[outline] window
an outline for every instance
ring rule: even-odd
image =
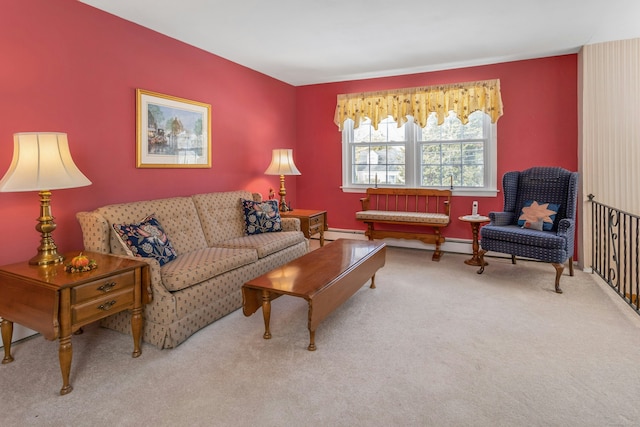
[[[409,115],[408,121],[399,127],[391,117],[382,120],[376,131],[368,118],[355,130],[353,120],[346,120],[343,131],[343,191],[360,191],[365,188],[376,185],[385,186],[441,188],[453,188],[456,195],[496,195],[496,125],[491,123],[488,114],[478,111],[471,114],[467,124],[463,125],[454,113],[450,113],[442,125],[438,126],[436,116],[432,114],[427,121],[427,126],[420,128]]]

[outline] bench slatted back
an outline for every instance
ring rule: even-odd
[[[366,209],[373,210],[414,212],[443,213],[449,216],[451,190],[427,189],[395,188],[367,188],[368,207]]]

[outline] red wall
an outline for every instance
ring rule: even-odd
[[[259,73],[73,0],[10,0],[3,2],[3,24],[0,28],[0,51],[3,55],[0,76],[0,177],[8,169],[13,151],[13,132],[56,131],[68,133],[70,148],[76,164],[93,183],[90,187],[53,191],[52,206],[58,228],[53,234],[60,251],[80,249],[82,244],[80,228],[74,216],[77,211],[92,209],[105,204],[222,190],[247,189],[266,192],[270,186],[278,188],[278,177],[263,175],[270,161],[272,148],[295,148],[295,88]],[[212,104],[212,169],[136,169],[135,164],[135,88],[139,88]],[[21,261],[34,255],[39,242],[35,219],[39,216],[39,200],[36,193],[0,193],[0,264]],[[289,194],[296,194],[296,180],[291,179],[286,182]]]
[[[353,218],[361,195],[341,192],[341,136],[333,122],[336,94],[486,79],[500,78],[505,113],[498,123],[498,174],[535,165],[556,165],[577,171],[577,55],[572,55],[437,72],[308,86],[296,88],[216,56],[72,0],[10,0],[3,3],[3,22],[8,24],[0,26],[0,51],[4,60],[0,72],[0,175],[9,167],[13,149],[13,132],[54,131],[67,132],[75,162],[93,183],[90,187],[53,191],[52,207],[58,228],[53,235],[61,251],[81,249],[81,232],[74,213],[107,204],[204,192],[246,189],[266,193],[269,187],[278,188],[278,177],[264,175],[273,148],[294,148],[294,158],[303,175],[287,178],[287,198],[296,207],[327,209],[331,228],[363,229]],[[212,169],[136,169],[135,164],[135,88],[139,88],[208,103],[212,105]],[[37,193],[0,193],[0,264],[21,261],[34,255],[40,239],[34,227],[39,213]],[[471,238],[469,226],[454,220],[445,232],[446,237]],[[452,208],[455,217],[470,212],[472,198],[455,197]],[[502,195],[495,198],[478,198],[481,212],[501,209]]]
[[[560,166],[573,171],[577,170],[578,127],[577,116],[577,54],[443,71],[382,78],[297,87],[297,164],[302,174],[298,179],[298,192],[292,200],[296,206],[327,209],[330,228],[365,230],[363,225],[354,219],[356,211],[360,209],[361,194],[341,192],[341,135],[333,121],[337,95],[341,94],[500,78],[504,114],[498,121],[498,187],[501,191],[501,177],[505,172],[539,165]],[[502,209],[503,198],[500,192],[497,197],[455,197],[452,201],[452,214],[454,218],[471,212],[472,200],[478,200],[481,213]],[[454,219],[443,233],[446,237],[472,238],[469,225]]]

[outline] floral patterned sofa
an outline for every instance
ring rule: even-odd
[[[135,256],[135,248],[115,230],[128,230],[142,223],[161,233],[160,239],[153,237],[160,245],[161,257],[152,255],[141,259],[150,265],[152,301],[145,306],[145,318],[143,340],[160,348],[174,348],[200,329],[242,306],[241,287],[245,282],[307,253],[310,245],[300,230],[299,220],[294,218],[279,218],[276,201],[266,201],[255,206],[259,212],[261,207],[275,206],[276,228],[270,219],[266,222],[268,226],[248,236],[247,218],[255,218],[255,212],[249,212],[247,206],[257,195],[247,191],[231,191],[109,205],[88,212],[80,212],[76,215],[81,225],[85,250],[122,256]],[[109,317],[102,322],[102,326],[131,334],[130,315],[124,312]],[[153,223],[144,222],[151,217],[155,219]],[[140,246],[139,253],[147,248]]]

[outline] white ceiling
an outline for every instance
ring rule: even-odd
[[[577,52],[582,45],[640,37],[640,0],[306,0],[81,0],[82,2],[296,86],[430,71],[557,55]]]

